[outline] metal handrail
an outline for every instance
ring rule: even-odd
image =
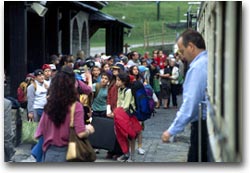
[[[204,107],[202,106],[207,104],[206,103],[205,101],[201,101],[199,104],[199,110],[198,125],[198,162],[202,162],[202,114],[203,116],[202,112]]]

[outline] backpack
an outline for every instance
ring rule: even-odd
[[[140,121],[144,121],[150,118],[154,112],[154,101],[152,97],[153,93],[152,89],[147,86],[148,85],[144,86],[140,81],[135,81],[132,85],[131,87],[133,96],[134,96],[136,106],[136,110],[134,110],[134,114],[137,118]]]
[[[144,85],[144,86],[146,93],[147,96],[149,100],[149,104],[147,105],[149,105],[149,109],[151,113],[153,113],[154,116],[155,109],[154,111],[155,106],[155,102],[153,98],[153,88],[148,84],[146,85]]]
[[[21,82],[17,90],[17,99],[19,103],[22,103],[27,102],[27,85],[29,85],[25,82]]]
[[[26,81],[21,82],[18,88],[17,89],[17,98],[18,102],[22,104],[23,103],[27,102],[27,89],[29,85],[33,84],[34,86],[35,92],[37,87],[35,81],[32,80],[28,81],[24,80]]]

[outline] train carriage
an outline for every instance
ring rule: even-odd
[[[211,160],[217,162],[239,162],[242,160],[243,116],[243,69],[244,65],[242,51],[242,1],[203,1],[201,6],[197,20],[197,30],[203,35],[206,42],[209,57],[208,74],[208,81],[207,96],[208,100],[207,109],[208,107],[207,116],[207,126],[208,128],[211,153]]]

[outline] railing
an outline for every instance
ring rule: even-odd
[[[174,44],[176,39],[176,34],[174,33],[169,34],[163,33],[158,33],[154,34],[146,35],[144,37],[144,48],[146,48],[150,46],[157,46],[161,45],[161,46],[170,44]]]

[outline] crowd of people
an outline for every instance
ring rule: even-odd
[[[148,51],[144,55],[140,55],[137,51],[132,51],[126,55],[122,54],[114,56],[109,56],[104,54],[96,55],[93,57],[85,57],[84,52],[80,50],[75,57],[71,55],[52,55],[48,64],[41,65],[41,69],[37,69],[32,73],[27,74],[26,79],[20,85],[17,91],[18,100],[23,108],[27,110],[27,120],[32,120],[40,123],[34,136],[38,139],[43,137],[43,162],[61,162],[65,161],[69,134],[70,108],[76,101],[74,125],[76,132],[80,138],[86,137],[94,133],[95,130],[91,123],[86,122],[93,116],[109,117],[114,119],[114,129],[121,152],[113,151],[108,151],[107,158],[116,159],[123,162],[133,162],[135,151],[142,155],[145,153],[142,140],[143,121],[139,121],[135,116],[130,117],[128,112],[131,106],[135,107],[135,100],[131,84],[136,81],[144,85],[150,85],[153,90],[153,97],[156,109],[161,106],[165,109],[173,108],[178,109],[177,95],[182,93],[182,85],[184,76],[185,66],[183,62],[184,56],[191,62],[205,49],[203,45],[197,45],[193,39],[189,40],[185,36],[190,33],[182,35],[178,42],[179,52],[167,55],[161,50],[156,50],[152,52],[152,57]],[[177,117],[173,124],[167,131],[163,133],[162,139],[165,143],[170,137],[182,131],[187,122],[191,122],[195,125],[192,115],[197,113],[196,102],[202,100],[203,94],[197,96],[195,103],[188,101],[194,98],[184,97],[184,102],[177,114]],[[130,135],[124,136],[123,130],[117,127],[121,125],[120,118],[126,116],[130,118],[126,120],[132,122],[131,133],[125,133]],[[191,93],[196,97],[197,90],[193,88],[204,88],[206,83],[201,72],[200,77],[204,82],[184,90],[185,96]],[[181,114],[188,113],[187,117],[191,117],[190,119],[180,120]],[[197,81],[197,78],[192,78],[189,71],[188,76],[188,82],[191,80]],[[200,37],[199,33],[188,31],[198,38]],[[135,148],[135,143],[137,139],[138,145],[137,151]],[[181,122],[181,127],[177,124]],[[81,98],[85,95],[86,99]]]
[[[88,130],[89,134],[94,133],[94,128],[86,121],[92,116],[110,117],[115,119],[115,113],[120,112],[115,109],[121,107],[126,112],[132,104],[135,108],[134,99],[130,88],[123,97],[124,88],[129,88],[133,81],[138,81],[144,85],[151,85],[154,92],[153,96],[155,103],[155,108],[159,108],[162,105],[165,109],[169,108],[170,102],[170,97],[172,94],[173,108],[177,109],[177,104],[176,97],[179,85],[178,80],[180,75],[185,75],[181,72],[184,71],[182,62],[178,57],[178,53],[167,56],[160,50],[154,50],[152,57],[147,53],[141,55],[134,50],[126,55],[122,54],[115,56],[109,56],[102,54],[86,58],[83,51],[80,50],[75,57],[71,55],[51,55],[49,64],[43,64],[40,69],[37,69],[32,73],[27,74],[26,79],[20,84],[17,95],[22,107],[27,110],[27,120],[32,120],[36,122],[40,122],[36,135],[37,138],[43,136],[44,140],[43,145],[43,149],[47,154],[43,161],[49,161],[49,158],[57,159],[52,156],[48,156],[50,150],[57,150],[54,146],[61,147],[66,145],[65,137],[69,134],[64,131],[61,136],[57,136],[57,127],[64,129],[68,123],[69,108],[75,101],[79,102],[76,106],[76,114],[83,114],[81,124],[75,124],[75,127],[81,127],[78,131],[79,134]],[[108,151],[107,158],[116,159],[120,161],[133,161],[135,150],[135,139],[128,139],[125,149],[122,146],[120,151]],[[137,153],[143,155],[145,151],[142,146],[142,133],[143,121],[138,121],[140,127],[136,136],[138,143]],[[86,96],[88,100],[87,105],[83,102],[82,95]],[[123,146],[122,142],[119,137],[117,145]],[[50,134],[46,133],[49,129],[56,133]],[[64,157],[57,157],[58,161],[63,161]],[[50,126],[43,123],[51,120]],[[82,112],[79,110],[80,104],[83,108]],[[70,83],[74,81],[74,88]],[[66,77],[71,75],[71,80]],[[70,93],[69,90],[76,90]],[[117,127],[115,133],[118,134]]]

